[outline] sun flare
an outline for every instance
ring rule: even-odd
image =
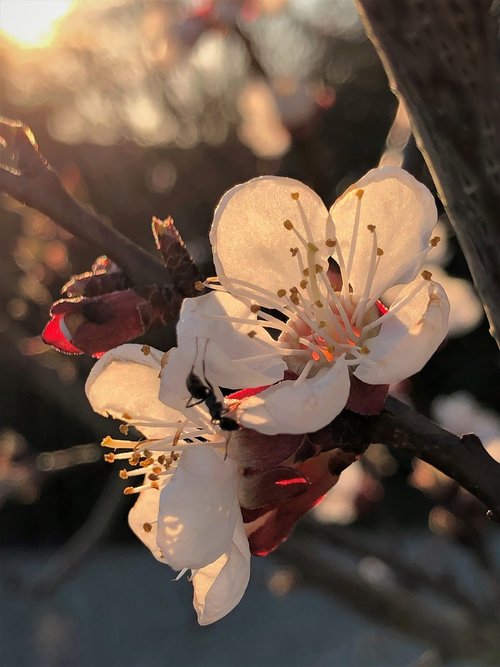
[[[23,47],[42,47],[48,45],[54,37],[57,27],[57,22],[69,12],[76,0],[0,0],[0,33]]]

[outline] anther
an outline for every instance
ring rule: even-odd
[[[322,320],[321,320],[318,325],[319,328],[321,329],[326,327],[326,322]]]
[[[122,419],[125,420],[132,420],[132,416],[129,413],[125,412],[122,415]]]
[[[302,272],[305,277],[309,276],[309,268],[306,267]]]
[[[144,523],[143,526],[143,530],[147,533],[151,532],[152,528],[152,527],[151,523]]]
[[[335,247],[335,246],[337,242],[336,240],[328,238],[325,243],[326,246],[329,247]]]
[[[119,426],[119,430],[122,434],[127,435],[128,435],[129,429],[129,425],[125,424],[120,424]]]
[[[292,230],[293,228],[293,223],[288,219],[287,219],[283,222],[284,227],[288,230]]]
[[[167,457],[163,454],[158,457],[158,463],[162,465],[165,463],[166,458]]]
[[[157,481],[152,481],[151,484],[151,488],[158,490],[159,490],[159,485]]]
[[[305,289],[306,289],[308,282],[307,280],[303,279],[300,283],[300,288],[304,290]]]
[[[131,486],[124,488],[123,493],[125,495],[131,495],[135,493],[135,487]]]
[[[250,338],[254,338],[257,334],[258,333],[254,330],[250,330],[252,331],[247,332],[247,336]]]
[[[104,460],[109,463],[113,463],[115,459],[115,454],[111,453],[108,453],[104,455]]]
[[[441,240],[439,236],[436,236],[432,238],[431,237],[430,242],[429,242],[432,247],[436,247],[440,241]]]
[[[101,446],[105,447],[106,446],[112,446],[113,440],[111,437],[112,436],[107,435],[101,442]]]
[[[318,252],[319,250],[319,249],[314,243],[310,242],[308,242],[308,247],[309,251],[314,252]]]
[[[384,253],[383,249],[379,247],[377,249],[377,256],[382,256]]]
[[[291,194],[291,198],[294,200],[298,200],[300,195],[299,194],[298,192],[292,192]]]
[[[361,199],[363,197],[364,191],[363,189],[358,189],[355,194],[358,199]]]
[[[319,264],[316,264],[315,267],[315,271],[318,275],[318,273],[322,273],[324,270],[323,266]]]
[[[367,225],[367,229],[372,233],[375,231],[376,227],[376,226],[372,224],[368,224],[370,225]]]
[[[277,296],[281,298],[285,296],[286,294],[286,290],[282,288],[277,291]]]
[[[125,469],[123,469],[119,471],[119,477],[122,479],[128,479],[128,471]]]
[[[298,297],[295,293],[293,293],[290,298],[291,302],[295,305],[298,306],[300,303],[300,301]]]
[[[144,467],[142,468],[148,467],[148,466],[153,464],[154,463],[154,459],[152,458],[147,458],[140,462],[140,467]]]
[[[294,257],[298,254],[299,250],[299,248],[297,247],[293,247],[289,249],[293,258]]]
[[[149,345],[143,345],[141,348],[142,353],[146,356],[147,356],[151,353],[151,349]]]
[[[252,304],[250,308],[251,312],[255,314],[259,312],[260,308],[260,305],[258,304]]]
[[[148,479],[152,481],[156,481],[160,478],[159,477],[157,474],[151,473],[148,475]]]
[[[292,286],[294,287],[290,288],[290,293],[293,294],[297,294],[298,292],[298,288],[296,286]]]
[[[152,452],[150,450],[146,449],[144,449],[142,453],[143,453],[144,457],[148,458],[152,458]]]
[[[318,308],[320,308],[324,307],[324,305],[321,300],[317,300],[316,299],[315,304]]]
[[[431,280],[432,276],[432,274],[430,271],[426,270],[425,270],[421,272],[421,275],[423,279],[428,281]]]
[[[205,289],[202,281],[198,280],[194,282],[194,289],[197,291],[201,292]]]
[[[363,345],[359,350],[360,353],[365,355],[370,353],[370,352],[369,348],[365,345]]]

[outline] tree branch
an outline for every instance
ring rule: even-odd
[[[388,0],[356,0],[368,34],[375,45],[395,93],[405,102],[419,147],[423,154],[467,260],[476,287],[485,307],[492,334],[500,345],[500,230],[498,223],[500,204],[500,95],[496,37],[498,28],[497,22],[489,11],[491,0]]]
[[[372,434],[373,441],[382,442],[396,449],[405,450],[432,465],[456,481],[489,508],[488,517],[500,523],[500,464],[491,457],[475,434],[466,434],[459,437],[447,431],[393,397],[388,397],[385,409],[379,418]]]
[[[8,194],[20,202],[41,212],[77,237],[87,242],[99,253],[107,255],[118,264],[135,286],[154,284],[175,287],[168,272],[159,260],[115,229],[81,206],[66,190],[59,176],[50,166],[40,152],[31,131],[20,122],[0,118],[0,149],[3,143],[3,152],[8,154],[13,166],[0,166],[0,191]]]

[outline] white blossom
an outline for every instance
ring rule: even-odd
[[[432,194],[408,173],[392,166],[371,170],[340,197],[328,211],[318,196],[302,183],[288,178],[261,177],[237,186],[224,195],[216,210],[210,235],[217,277],[206,284],[215,291],[184,302],[178,327],[178,338],[185,372],[203,344],[207,372],[212,381],[222,387],[235,388],[272,385],[255,395],[242,400],[237,409],[239,423],[266,434],[311,432],[324,427],[345,407],[349,395],[351,375],[370,385],[386,385],[400,381],[420,370],[445,337],[448,325],[449,303],[443,290],[427,271],[419,272],[429,249],[439,241],[430,236],[438,218]],[[386,313],[378,299],[392,286],[399,286],[396,297]],[[171,376],[162,378],[163,397],[173,392]],[[281,381],[285,369],[294,373],[297,379]],[[339,280],[332,277],[332,260],[339,271]]]
[[[226,457],[226,438],[212,422],[204,404],[186,407],[188,394],[183,378],[182,396],[177,398],[175,408],[159,400],[160,371],[168,369],[171,357],[175,364],[176,350],[170,352],[166,361],[161,351],[128,343],[108,352],[93,367],[86,384],[87,396],[94,410],[126,422],[121,429],[125,434],[132,425],[146,437],[145,441],[105,438],[102,444],[112,450],[106,457],[108,461],[122,461],[131,465],[131,469],[123,469],[119,475],[125,479],[139,478],[139,485],[125,488],[125,493],[139,493],[138,499],[129,514],[129,523],[133,531],[160,561],[183,573],[189,568],[194,590],[193,602],[200,624],[205,625],[220,619],[238,604],[248,584],[250,569],[250,553],[237,496],[237,465]]]

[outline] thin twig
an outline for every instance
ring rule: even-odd
[[[13,166],[0,166],[0,191],[43,213],[77,237],[89,243],[97,253],[106,254],[117,263],[135,286],[155,284],[173,288],[174,284],[168,272],[159,260],[79,204],[66,190],[58,174],[53,170],[39,151],[31,131],[20,122],[3,119],[0,122],[0,148],[4,144],[3,152],[8,153]]]

